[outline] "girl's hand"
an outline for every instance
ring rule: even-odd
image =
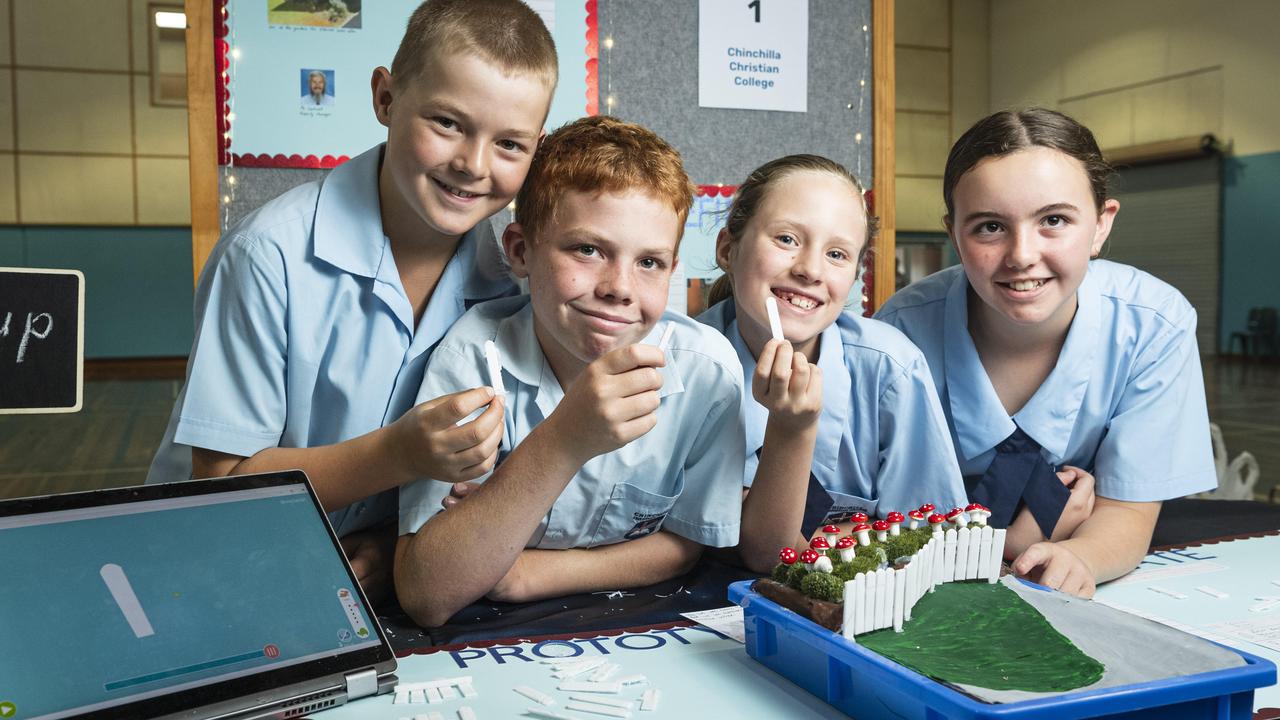
[[[1051,538],[1045,537],[1030,510],[1024,507],[1009,526],[1006,538],[1005,553],[1006,559],[1017,557],[1036,543],[1048,541],[1058,542],[1071,538],[1079,527],[1092,515],[1096,498],[1094,491],[1094,477],[1082,469],[1072,466],[1064,466],[1057,474],[1058,479],[1070,489],[1070,496],[1055,526]]]
[[[1014,573],[1049,588],[1086,598],[1092,598],[1096,589],[1095,573],[1082,559],[1061,543],[1041,542],[1031,546],[1013,561],[1011,568]]]
[[[1070,538],[1084,521],[1092,515],[1096,497],[1094,492],[1095,480],[1091,474],[1077,467],[1064,465],[1057,473],[1058,478],[1070,489],[1070,496],[1054,529],[1051,540],[1055,542]]]
[[[753,397],[770,412],[770,423],[778,423],[789,429],[804,428],[816,423],[822,408],[822,374],[820,368],[808,362],[803,353],[795,352],[789,342],[784,340],[770,340],[764,347],[758,359],[752,382]]]

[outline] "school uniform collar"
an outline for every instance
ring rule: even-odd
[[[1064,458],[1077,417],[1083,404],[1100,340],[1098,333],[1100,325],[1100,292],[1092,274],[1087,273],[1077,292],[1077,310],[1054,368],[1029,401],[1014,417],[1015,422],[1044,448],[1057,462]]]
[[[370,149],[334,169],[321,183],[313,228],[313,247],[317,258],[353,275],[380,280],[399,289],[400,282],[391,253],[390,243],[382,226],[379,193],[379,172],[385,143]],[[495,298],[510,292],[511,282],[501,263],[491,223],[486,219],[463,235],[445,270],[465,273],[461,283],[463,299],[473,301]],[[481,248],[482,242],[493,246]]]
[[[321,181],[313,229],[313,244],[316,257],[346,272],[363,277],[376,278],[385,253],[389,255],[390,248],[382,227],[379,197],[378,176],[384,145],[378,145],[335,168]]]
[[[546,359],[536,337],[532,304],[525,295],[525,303],[520,309],[499,322],[494,341],[505,370],[523,385],[537,389],[535,403],[543,413],[543,418],[548,417],[563,398],[564,391]],[[674,361],[673,354],[669,350],[667,366],[658,369],[663,378],[663,384],[659,392],[659,398],[685,391],[678,363]],[[642,342],[657,345],[670,315],[659,321]],[[679,338],[680,333],[678,327],[671,344],[673,349],[680,347]]]
[[[1099,323],[1099,290],[1088,273],[1077,293],[1078,308],[1054,369],[1026,405],[1012,418],[1007,415],[982,364],[968,330],[967,304],[969,283],[964,272],[957,272],[948,290],[944,321],[944,363],[949,407],[959,451],[968,461],[990,450],[1019,428],[1028,434],[1053,458],[1061,459],[1065,454],[1087,386],[1096,346]]]

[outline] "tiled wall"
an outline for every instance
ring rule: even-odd
[[[116,226],[190,225],[186,107],[158,106],[151,103],[149,26],[151,5],[178,5],[182,2],[157,3],[146,0],[0,0],[0,224]]]
[[[987,65],[987,0],[899,0],[895,3],[896,141],[896,222],[899,232],[932,235],[936,241],[942,237],[944,208],[941,191],[945,161],[952,141],[976,120],[988,114]]]

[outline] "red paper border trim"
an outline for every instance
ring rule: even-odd
[[[229,112],[229,57],[227,0],[218,0],[214,5],[214,28],[216,127],[218,142],[218,166],[232,164],[247,167],[278,168],[304,168],[331,169],[351,159],[347,155],[333,156],[266,154],[236,154],[231,152],[231,142],[227,135],[230,129]],[[591,116],[598,115],[598,23],[597,0],[585,0],[586,17],[585,50],[587,58],[584,68],[586,72],[586,97],[585,114]]]
[[[696,195],[700,197],[705,196],[711,197],[722,196],[727,198],[732,196],[737,190],[737,185],[724,185],[718,184],[714,185],[706,184],[696,186]]]
[[[585,105],[585,115],[590,116],[598,115],[598,59],[599,53],[597,0],[586,0],[585,7],[586,15],[585,52],[587,59],[585,63],[586,78]]]

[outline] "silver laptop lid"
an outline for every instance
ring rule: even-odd
[[[341,685],[343,676],[374,667],[380,675],[394,670],[394,657],[302,472],[292,471],[0,502],[0,698],[0,720],[27,720],[92,714],[95,718],[153,716],[213,705],[222,710],[244,698],[245,708],[270,704],[288,694],[280,688]]]

